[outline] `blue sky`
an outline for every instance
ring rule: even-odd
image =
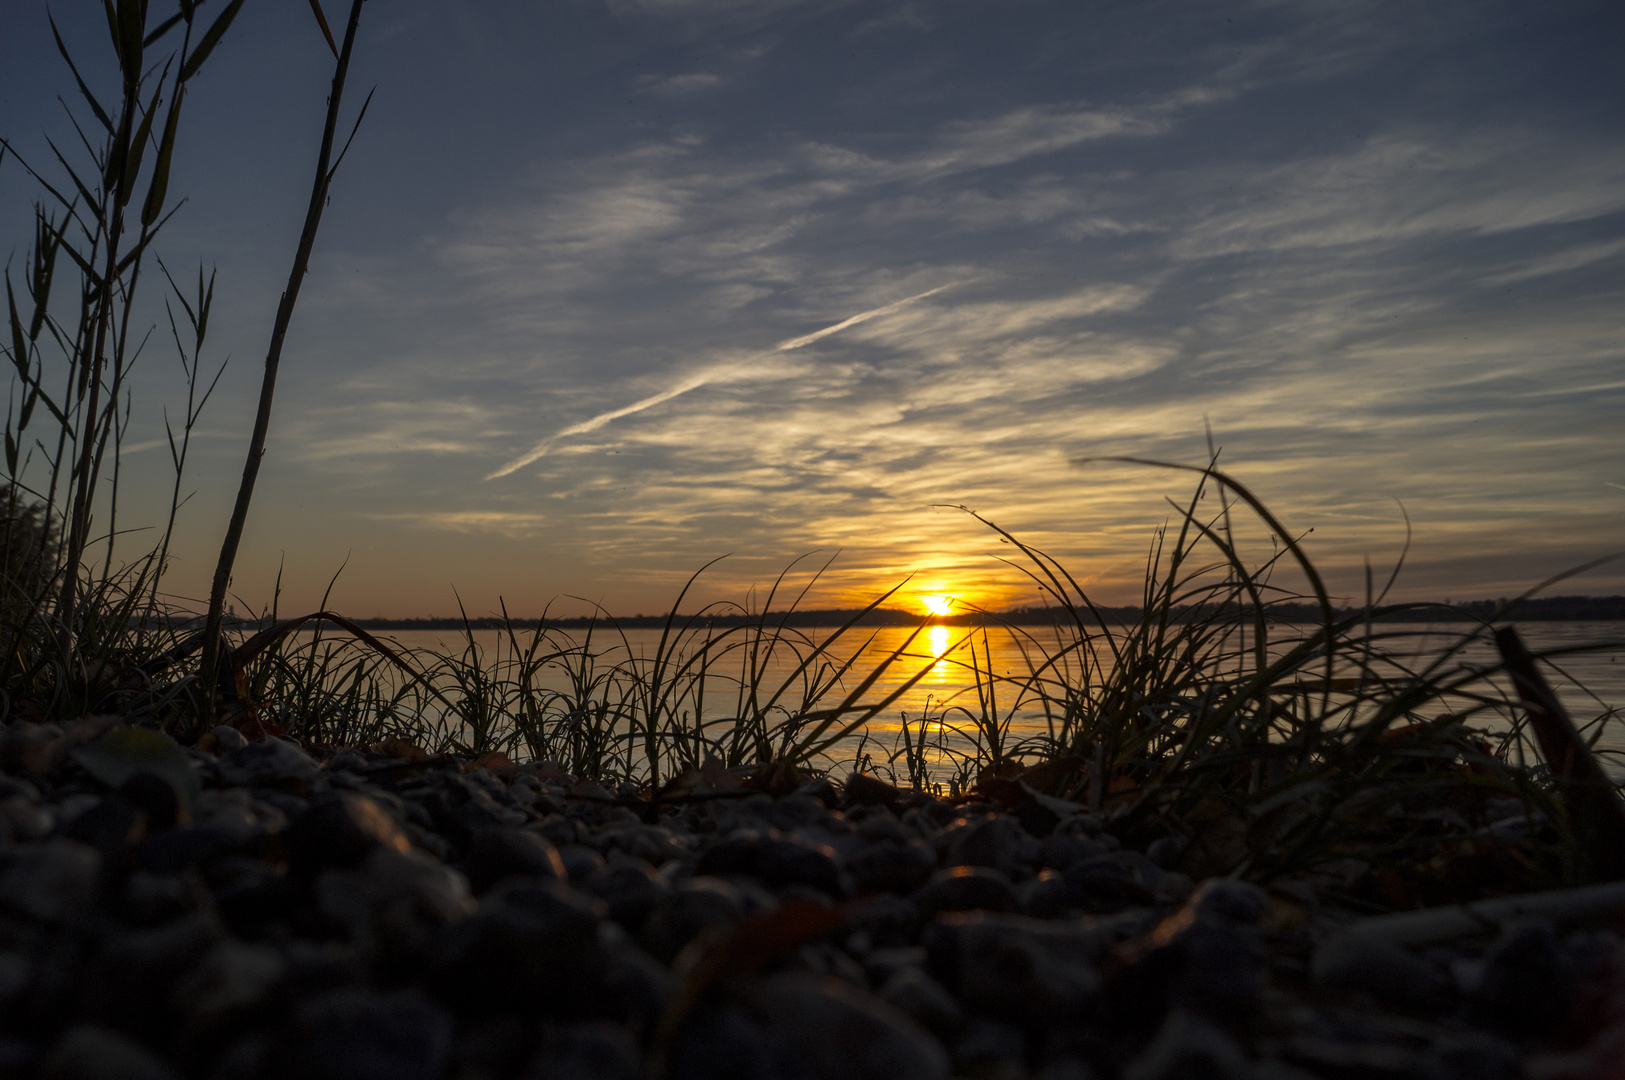
[[[234,588],[247,603],[263,602],[284,559],[284,606],[308,607],[348,556],[332,602],[355,615],[449,614],[456,606],[532,614],[555,597],[584,596],[620,613],[665,610],[685,576],[720,554],[703,596],[740,599],[804,552],[840,553],[814,602],[855,603],[914,574],[908,593],[951,592],[995,606],[1028,598],[988,531],[950,506],[967,505],[1059,557],[1107,603],[1135,597],[1146,547],[1189,477],[1077,460],[1110,454],[1201,462],[1209,423],[1226,467],[1268,501],[1347,596],[1358,596],[1367,558],[1383,573],[1415,526],[1401,597],[1495,597],[1625,546],[1625,85],[1616,60],[1625,17],[1608,3],[1094,3],[1023,0],[571,0],[567,2],[376,0],[365,8],[349,97],[377,96],[337,183],[285,354],[272,439]],[[271,320],[301,219],[332,60],[305,4],[251,1],[192,92],[174,189],[191,195],[161,244],[169,265],[220,269],[212,355],[232,361],[201,428],[172,590],[203,594],[240,469]],[[34,0],[16,0],[0,45],[0,129],[27,153],[68,129],[55,95],[73,90]],[[141,362],[122,516],[154,518],[169,480],[160,409],[179,392],[175,360],[155,347]],[[52,8],[84,65],[112,77],[100,6],[76,1]],[[15,259],[28,241],[26,177],[0,164],[0,223]],[[1605,593],[1625,588],[1617,563],[1558,591]],[[1259,557],[1269,538],[1243,527]]]

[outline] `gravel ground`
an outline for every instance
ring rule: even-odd
[[[0,733],[0,1076],[94,1080],[377,1078],[381,1080],[630,1080],[634,1078],[1286,1080],[1303,1077],[1457,1079],[1625,1077],[1625,950],[1612,928],[1525,919],[1485,927],[1480,936],[1416,949],[1337,937],[1352,918],[1321,898],[1329,879],[1302,878],[1270,888],[1179,873],[1177,844],[1125,849],[1102,818],[1060,803],[952,805],[865,777],[811,781],[781,798],[744,790],[718,769],[684,778],[682,801],[657,806],[543,766],[488,768],[391,749],[308,752],[278,738],[247,744],[234,729],[218,728],[192,749],[93,718],[68,729],[14,722]]]

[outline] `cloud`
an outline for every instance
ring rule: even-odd
[[[676,97],[718,89],[726,84],[727,80],[721,75],[705,72],[694,72],[667,76],[643,75],[634,80],[633,87],[636,92],[661,97]]]
[[[1625,159],[1609,141],[1514,114],[1456,124],[1418,107],[1350,134],[1363,111],[1331,105],[1346,74],[1405,47],[1399,30],[1374,35],[1322,5],[1266,5],[1245,15],[1314,23],[1258,49],[1191,47],[1159,68],[1112,96],[1068,80],[1053,98],[992,93],[971,103],[953,87],[908,113],[823,115],[822,102],[757,131],[742,96],[760,89],[740,73],[704,101],[713,116],[645,127],[599,151],[555,162],[469,203],[422,243],[420,296],[354,295],[407,324],[429,302],[458,326],[396,356],[347,403],[320,401],[297,441],[314,465],[344,456],[393,473],[404,495],[441,509],[398,520],[496,537],[546,536],[550,552],[626,581],[660,582],[726,550],[777,555],[840,545],[853,565],[830,573],[834,593],[923,565],[969,567],[997,543],[938,503],[969,504],[1067,559],[1089,579],[1131,591],[1149,530],[1169,514],[1160,497],[1188,495],[1186,479],[1126,468],[1073,468],[1072,458],[1125,453],[1195,462],[1204,456],[1203,417],[1211,418],[1230,465],[1357,582],[1362,555],[1392,551],[1403,534],[1390,497],[1402,498],[1419,525],[1418,564],[1441,568],[1452,552],[1505,543],[1540,559],[1567,557],[1618,523],[1617,499],[1595,494],[1619,478],[1618,283]],[[732,4],[625,4],[640,17],[746,17]],[[729,70],[705,55],[663,58],[663,70]],[[495,478],[528,468],[525,484],[468,485],[473,461]],[[963,290],[927,304],[947,280]]]
[[[667,389],[626,406],[599,414],[587,420],[574,424],[539,442],[531,449],[485,477],[487,481],[508,475],[542,458],[557,441],[573,435],[589,433],[614,420],[638,413],[666,402],[739,369],[742,364],[692,376]],[[910,304],[950,288],[952,284],[940,286],[850,317],[813,333],[785,340],[777,344],[772,351],[783,352],[801,348],[848,328],[875,318],[891,314]]]

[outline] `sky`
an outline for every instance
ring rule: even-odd
[[[1625,547],[1625,73],[1616,60],[1625,14],[1615,3],[1278,1],[1102,3],[1067,0],[375,0],[364,9],[344,112],[376,94],[337,179],[284,353],[270,440],[232,587],[241,607],[265,606],[281,572],[281,611],[328,605],[358,617],[588,611],[660,613],[711,559],[683,609],[718,599],[760,606],[781,571],[796,590],[833,556],[804,605],[859,605],[898,585],[892,604],[917,609],[939,594],[992,609],[1035,601],[1014,549],[963,507],[1058,558],[1099,602],[1135,601],[1154,534],[1195,490],[1193,473],[1097,460],[1121,455],[1196,466],[1209,455],[1267,504],[1346,600],[1362,599],[1367,563],[1381,584],[1412,537],[1392,599],[1508,596]],[[242,465],[272,321],[303,218],[333,60],[306,3],[250,0],[189,94],[171,190],[189,196],[157,244],[176,276],[215,269],[217,300],[203,365],[230,363],[197,428],[167,591],[180,604],[205,595]],[[174,480],[162,426],[186,394],[173,350],[156,334],[138,365],[121,475],[119,559],[155,545]],[[64,104],[83,115],[38,1],[9,0],[0,49],[0,134],[47,167],[46,137],[72,139]],[[109,94],[116,78],[100,4],[60,0],[50,7],[89,82]],[[0,245],[20,268],[38,190],[11,159],[0,164]],[[1625,562],[1561,582],[1556,593],[1625,592]],[[1270,533],[1242,507],[1231,516],[1250,563],[1270,557]],[[152,287],[142,310],[157,324],[164,297]],[[322,0],[340,34],[347,4]]]

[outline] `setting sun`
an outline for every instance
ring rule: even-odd
[[[933,595],[922,597],[921,601],[925,608],[926,613],[933,616],[945,616],[951,614],[956,601],[955,597],[948,595]]]

